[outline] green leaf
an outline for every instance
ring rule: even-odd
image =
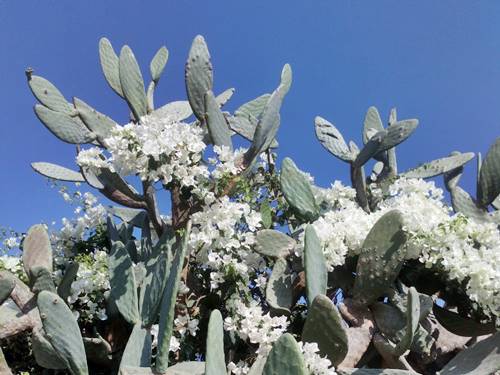
[[[46,337],[58,354],[68,365],[71,374],[76,375],[88,375],[88,371],[85,351],[79,327],[72,312],[62,299],[57,295],[48,291],[41,291],[38,295],[37,302],[43,326],[46,333]]]
[[[287,261],[282,258],[277,258],[266,286],[266,301],[277,314],[289,314],[293,299],[292,276],[288,269]]]
[[[441,375],[487,375],[493,374],[500,369],[500,332],[478,342],[469,348],[458,353],[439,373]]]
[[[185,76],[187,93],[190,105],[196,117],[203,122],[205,113],[204,98],[205,93],[213,88],[213,70],[207,45],[204,39],[201,35],[197,35],[192,44],[186,64]]]
[[[454,312],[434,304],[433,307],[433,314],[441,325],[447,330],[458,336],[472,337],[490,334],[496,332],[495,322],[493,321],[486,323],[481,323],[467,317],[464,317]]]
[[[92,142],[95,138],[94,134],[88,130],[81,120],[77,117],[72,117],[64,113],[54,111],[42,105],[37,104],[34,108],[36,116],[46,127],[50,131],[58,138],[63,141],[72,144],[83,144]]]
[[[206,347],[205,375],[216,375],[225,374],[227,370],[226,369],[224,349],[224,338],[223,321],[222,316],[219,310],[213,310],[210,315],[207,332]]]
[[[350,162],[354,160],[354,156],[347,145],[342,135],[335,126],[322,117],[317,116],[315,119],[315,129],[316,135],[318,139],[324,148],[332,154],[343,161]]]
[[[147,114],[147,99],[142,75],[138,64],[132,51],[129,46],[124,46],[120,52],[119,65],[119,73],[120,81],[124,96],[136,120],[139,121],[141,117]]]
[[[162,46],[157,52],[153,58],[150,64],[150,71],[152,79],[157,84],[159,80],[168,60],[169,53],[166,47]]]
[[[65,114],[69,116],[73,114],[75,110],[71,104],[66,101],[66,100],[59,90],[50,82],[44,78],[36,75],[32,75],[28,82],[30,88],[32,92],[39,102],[49,109],[53,111],[58,112]]]
[[[307,316],[302,333],[302,341],[307,342],[317,342],[319,349],[319,355],[327,357],[336,367],[342,362],[346,356],[348,351],[348,339],[342,318],[337,308],[328,297],[322,294],[318,294],[314,299],[308,311]]]
[[[228,125],[224,116],[217,103],[212,91],[210,90],[205,93],[204,100],[206,116],[206,121],[210,137],[214,145],[219,146],[227,146],[232,152],[233,146],[232,148],[231,134]]]
[[[395,280],[403,264],[405,257],[405,250],[404,245],[407,239],[403,229],[403,215],[397,210],[393,210],[386,213],[377,221],[368,234],[363,243],[361,252],[358,259],[355,282],[353,292],[355,299],[361,303],[369,305],[382,295]]]
[[[492,203],[500,194],[500,137],[498,137],[490,148],[482,164],[480,173],[479,188],[477,193],[478,201],[482,206],[486,207]]]
[[[283,374],[292,375],[309,375],[309,371],[307,370],[303,356],[297,343],[291,334],[285,333],[275,342],[268,356],[263,370],[262,375],[279,375]]]
[[[255,240],[256,242],[255,250],[259,253],[265,256],[276,258],[283,257],[287,257],[294,249],[296,245],[296,241],[291,237],[279,231],[270,229],[265,229],[257,232]]]
[[[52,250],[49,236],[46,227],[40,223],[31,227],[30,228],[23,242],[22,247],[23,252],[22,257],[23,265],[26,273],[31,279],[32,273],[35,267],[42,267],[51,272],[53,268],[52,261]]]
[[[284,195],[287,201],[292,208],[298,215],[307,220],[314,221],[318,216],[319,212],[309,180],[297,167],[293,161],[289,158],[285,158],[282,163],[280,178],[281,188]]]
[[[317,295],[325,295],[327,290],[328,273],[325,259],[320,241],[313,226],[309,224],[305,228],[304,245],[304,264],[306,283],[306,294],[310,305]]]
[[[111,253],[108,259],[108,263],[110,279],[110,300],[114,302],[118,310],[126,321],[134,325],[140,321],[138,306],[137,287],[135,277],[133,264],[127,251],[123,243],[119,241],[115,241],[112,245]]]
[[[464,165],[468,162],[474,157],[474,153],[470,152],[466,153],[461,153],[447,157],[442,158],[431,161],[423,164],[418,167],[409,170],[401,174],[403,177],[410,178],[429,178],[437,176],[451,171]]]
[[[103,73],[108,83],[113,90],[120,96],[124,98],[123,90],[122,89],[119,74],[119,59],[112,46],[110,42],[107,38],[101,38],[99,42],[99,51],[100,61]]]
[[[34,170],[38,173],[44,176],[49,178],[63,181],[74,182],[85,182],[85,180],[80,172],[74,171],[70,169],[54,164],[46,162],[34,162],[30,164]]]

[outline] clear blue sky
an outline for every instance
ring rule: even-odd
[[[98,63],[97,44],[100,37],[107,36],[117,48],[126,43],[132,47],[146,75],[150,59],[162,44],[170,50],[170,59],[157,92],[156,104],[185,98],[183,79],[184,64],[193,36],[203,33],[208,43],[214,64],[216,92],[235,86],[235,92],[229,110],[262,93],[271,91],[277,84],[281,67],[286,61],[293,66],[294,82],[283,108],[280,134],[280,157],[291,156],[300,167],[315,175],[318,184],[325,186],[335,179],[347,180],[347,166],[326,152],[315,139],[313,119],[318,114],[335,123],[347,138],[360,142],[361,126],[366,109],[371,105],[377,106],[385,118],[390,108],[396,105],[401,118],[419,118],[420,125],[415,134],[398,152],[401,169],[447,154],[452,150],[484,152],[500,133],[500,1],[421,0],[417,1],[343,1],[325,0],[303,1],[282,0],[222,1],[213,0],[143,1],[122,0],[44,1],[0,0],[0,114],[1,128],[0,159],[0,224],[22,230],[37,222],[57,220],[72,211],[41,177],[30,169],[31,161],[49,161],[72,167],[74,161],[74,148],[54,138],[35,118],[32,107],[35,102],[27,86],[24,71],[29,65],[39,74],[51,80],[68,97],[77,96],[118,121],[125,121],[128,113],[124,102],[110,90],[104,80]],[[468,190],[474,192],[475,164],[471,163],[467,168],[463,183]]]

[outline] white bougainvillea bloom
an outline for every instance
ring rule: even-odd
[[[110,161],[116,171],[122,175],[137,175],[144,181],[160,181],[164,184],[168,184],[174,180],[186,187],[193,187],[209,176],[208,168],[200,162],[202,158],[202,152],[207,148],[203,140],[203,130],[199,127],[179,122],[167,116],[162,117],[154,116],[143,116],[139,124],[130,123],[122,127],[116,127],[111,136],[105,139],[106,148],[111,154]]]
[[[444,268],[449,278],[461,282],[466,280],[466,292],[472,301],[477,302],[487,315],[500,319],[500,271],[497,265],[500,260],[500,234],[495,223],[480,223],[471,218],[466,218],[461,215],[451,215],[451,209],[443,200],[443,191],[435,186],[434,182],[429,182],[419,179],[410,179],[400,178],[391,184],[385,194],[376,187],[371,190],[381,199],[374,212],[367,213],[359,207],[355,201],[355,193],[338,182],[334,183],[330,189],[317,189],[316,196],[324,209],[320,218],[312,223],[322,244],[327,264],[331,270],[335,266],[344,264],[346,256],[359,255],[364,239],[377,220],[389,210],[397,209],[403,214],[405,225],[404,229],[409,237],[405,250],[407,259],[419,259],[428,266],[438,265]]]
[[[224,327],[226,331],[233,332],[243,340],[248,340],[250,343],[259,345],[256,353],[260,355],[266,355],[271,349],[274,342],[284,333],[285,333],[289,323],[286,316],[277,316],[271,317],[269,312],[265,314],[257,301],[252,301],[248,306],[238,299],[235,303],[233,316],[226,317],[224,321]]]
[[[303,354],[305,363],[307,368],[311,374],[316,375],[335,375],[336,373],[335,369],[330,361],[326,357],[322,357],[319,353],[319,348],[316,342],[310,342],[303,342],[299,341],[298,344]]]

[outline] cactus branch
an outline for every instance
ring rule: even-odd
[[[363,166],[355,167],[353,163],[350,163],[350,169],[351,181],[352,185],[356,191],[356,199],[358,203],[366,212],[370,212],[368,202],[366,190],[366,185],[364,175]]]
[[[152,184],[148,181],[143,181],[143,190],[145,201],[146,206],[148,213],[148,215],[152,223],[155,230],[160,237],[163,233],[164,227],[165,225],[161,217],[158,209],[156,195],[155,190]]]

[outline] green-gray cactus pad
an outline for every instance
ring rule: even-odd
[[[46,162],[34,162],[30,164],[34,170],[38,173],[44,176],[49,178],[63,181],[74,182],[85,182],[85,180],[81,173],[58,165]]]
[[[311,184],[306,176],[301,172],[290,158],[285,158],[282,163],[281,173],[280,176],[281,188],[286,200],[295,212],[301,217],[311,221],[317,219],[319,210],[312,190]]]
[[[285,332],[274,344],[268,356],[263,370],[262,375],[276,375],[280,374],[295,375],[309,375],[309,374],[304,361],[303,356],[297,343],[291,334]]]
[[[363,304],[370,304],[380,297],[394,281],[398,275],[403,263],[405,256],[404,245],[406,241],[406,236],[403,230],[403,216],[398,210],[392,210],[383,215],[375,224],[368,234],[363,244],[361,253],[358,259],[355,282],[353,292],[356,299]]]
[[[322,295],[326,294],[328,277],[326,262],[321,244],[313,225],[308,224],[305,229],[304,244],[304,264],[306,283],[306,293],[309,305],[310,305],[317,295]]]
[[[46,333],[46,337],[61,358],[68,364],[68,368],[73,375],[88,375],[88,371],[86,359],[85,351],[79,327],[74,316],[69,308],[63,300],[57,295],[48,291],[41,291],[38,295],[37,302],[43,326]]]
[[[262,255],[274,258],[282,257],[286,257],[292,253],[296,245],[296,241],[291,237],[282,232],[275,230],[269,229],[265,229],[257,232],[255,240],[256,244],[255,246],[255,250]]]
[[[287,261],[282,258],[278,258],[275,263],[270,277],[266,286],[266,301],[278,314],[289,314],[293,299],[292,280],[292,276],[288,268]]]
[[[219,310],[213,310],[210,316],[207,333],[206,350],[205,375],[215,375],[224,374],[226,371],[224,348],[224,340],[223,319]]]
[[[347,354],[348,350],[348,338],[344,327],[344,323],[338,310],[331,300],[326,296],[321,294],[316,296],[309,308],[306,320],[302,333],[302,340],[305,342],[317,342],[319,349],[320,356],[327,356],[330,361],[336,366],[341,363]]]
[[[205,93],[213,88],[213,70],[207,45],[204,39],[201,35],[197,35],[192,44],[186,64],[185,73],[185,77],[187,93],[190,105],[196,117],[203,122],[205,113],[204,98]]]

